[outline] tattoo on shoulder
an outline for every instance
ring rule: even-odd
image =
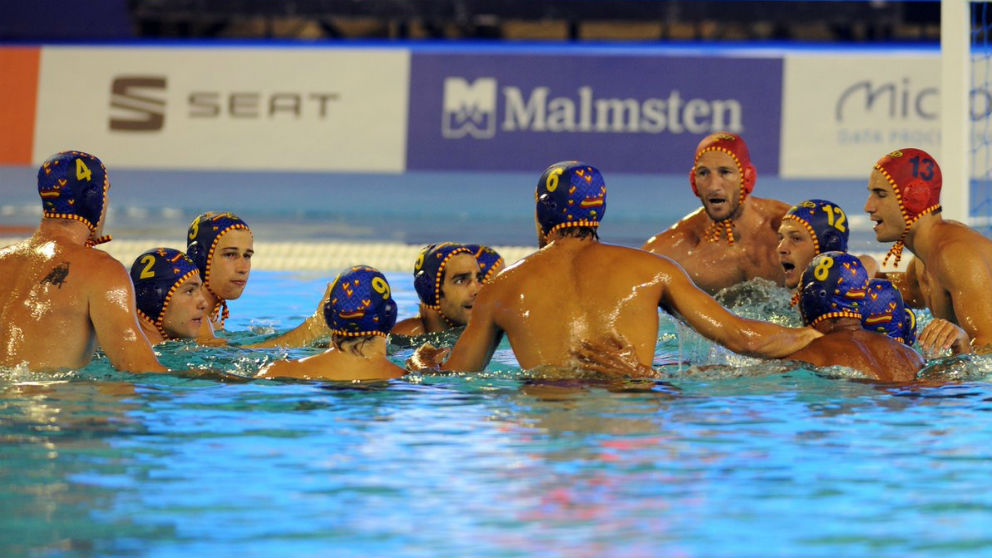
[[[40,284],[48,283],[57,286],[59,289],[65,281],[69,273],[69,263],[61,263],[46,276],[41,280]]]

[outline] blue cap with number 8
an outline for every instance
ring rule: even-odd
[[[334,334],[352,337],[372,335],[386,336],[394,325],[397,317],[397,304],[392,298],[389,285],[384,275],[370,266],[358,265],[339,275],[332,285],[328,301],[324,304],[324,316],[328,326]]]
[[[804,324],[812,326],[826,319],[846,317],[862,319],[869,278],[867,272],[858,258],[844,252],[832,251],[819,254],[813,259],[803,274],[800,283],[799,307]]]

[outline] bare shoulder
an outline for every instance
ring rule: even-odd
[[[390,332],[391,334],[409,336],[419,335],[425,333],[426,331],[422,317],[418,315],[418,316],[407,318],[396,323]]]
[[[96,282],[116,285],[121,282],[131,284],[130,275],[122,263],[103,251],[94,249],[84,249],[74,254],[70,261],[72,265],[77,266],[92,280]]]
[[[939,243],[925,264],[916,258],[911,263],[918,265],[925,265],[925,268],[940,277],[946,274],[958,273],[963,270],[976,265],[985,267],[992,263],[979,255],[989,252],[992,248],[989,240],[972,229],[956,223],[944,223],[941,228],[934,231]]]
[[[764,221],[769,222],[773,228],[777,231],[778,227],[781,223],[782,218],[788,211],[791,207],[790,205],[778,200],[762,198],[751,198],[753,206],[762,217]]]
[[[667,229],[649,238],[641,248],[651,252],[664,252],[665,248],[684,242],[698,243],[703,237],[704,232],[709,224],[703,208],[699,208],[681,219]]]

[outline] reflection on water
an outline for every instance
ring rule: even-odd
[[[657,361],[664,377],[661,381],[566,378],[518,369],[505,342],[487,371],[477,374],[410,375],[398,380],[365,384],[257,381],[227,384],[162,375],[121,375],[100,357],[84,370],[55,377],[8,371],[1,376],[0,554],[23,556],[447,556],[736,556],[766,553],[808,556],[971,556],[991,553],[992,496],[986,489],[992,468],[988,414],[992,409],[985,357],[948,359],[930,367],[938,381],[892,387],[843,376],[839,371],[813,372],[791,363],[737,359],[662,316]],[[162,359],[174,367],[211,366],[249,376],[271,359],[303,356],[321,349],[249,350],[171,343],[158,347]],[[281,328],[296,318],[276,309],[287,291],[268,289],[276,293],[259,308],[237,308],[246,315],[268,315]],[[785,320],[789,304],[760,287],[734,294],[745,305],[769,304]],[[302,283],[292,304],[307,312],[309,282]],[[391,346],[391,358],[400,364],[412,351],[412,344]],[[401,297],[413,285],[389,278]],[[234,341],[259,337],[245,326]],[[322,293],[324,278],[313,278],[314,298]]]

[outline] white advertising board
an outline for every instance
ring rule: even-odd
[[[116,47],[45,47],[42,53],[33,155],[35,165],[57,151],[78,149],[94,153],[112,167],[248,170],[256,169],[313,171],[400,172],[405,168],[409,66],[409,51],[401,49],[213,48],[156,48]]]
[[[915,53],[899,54],[787,55],[784,60],[782,131],[780,173],[783,178],[867,178],[874,162],[889,152],[905,147],[920,147],[940,159],[940,53]]]

